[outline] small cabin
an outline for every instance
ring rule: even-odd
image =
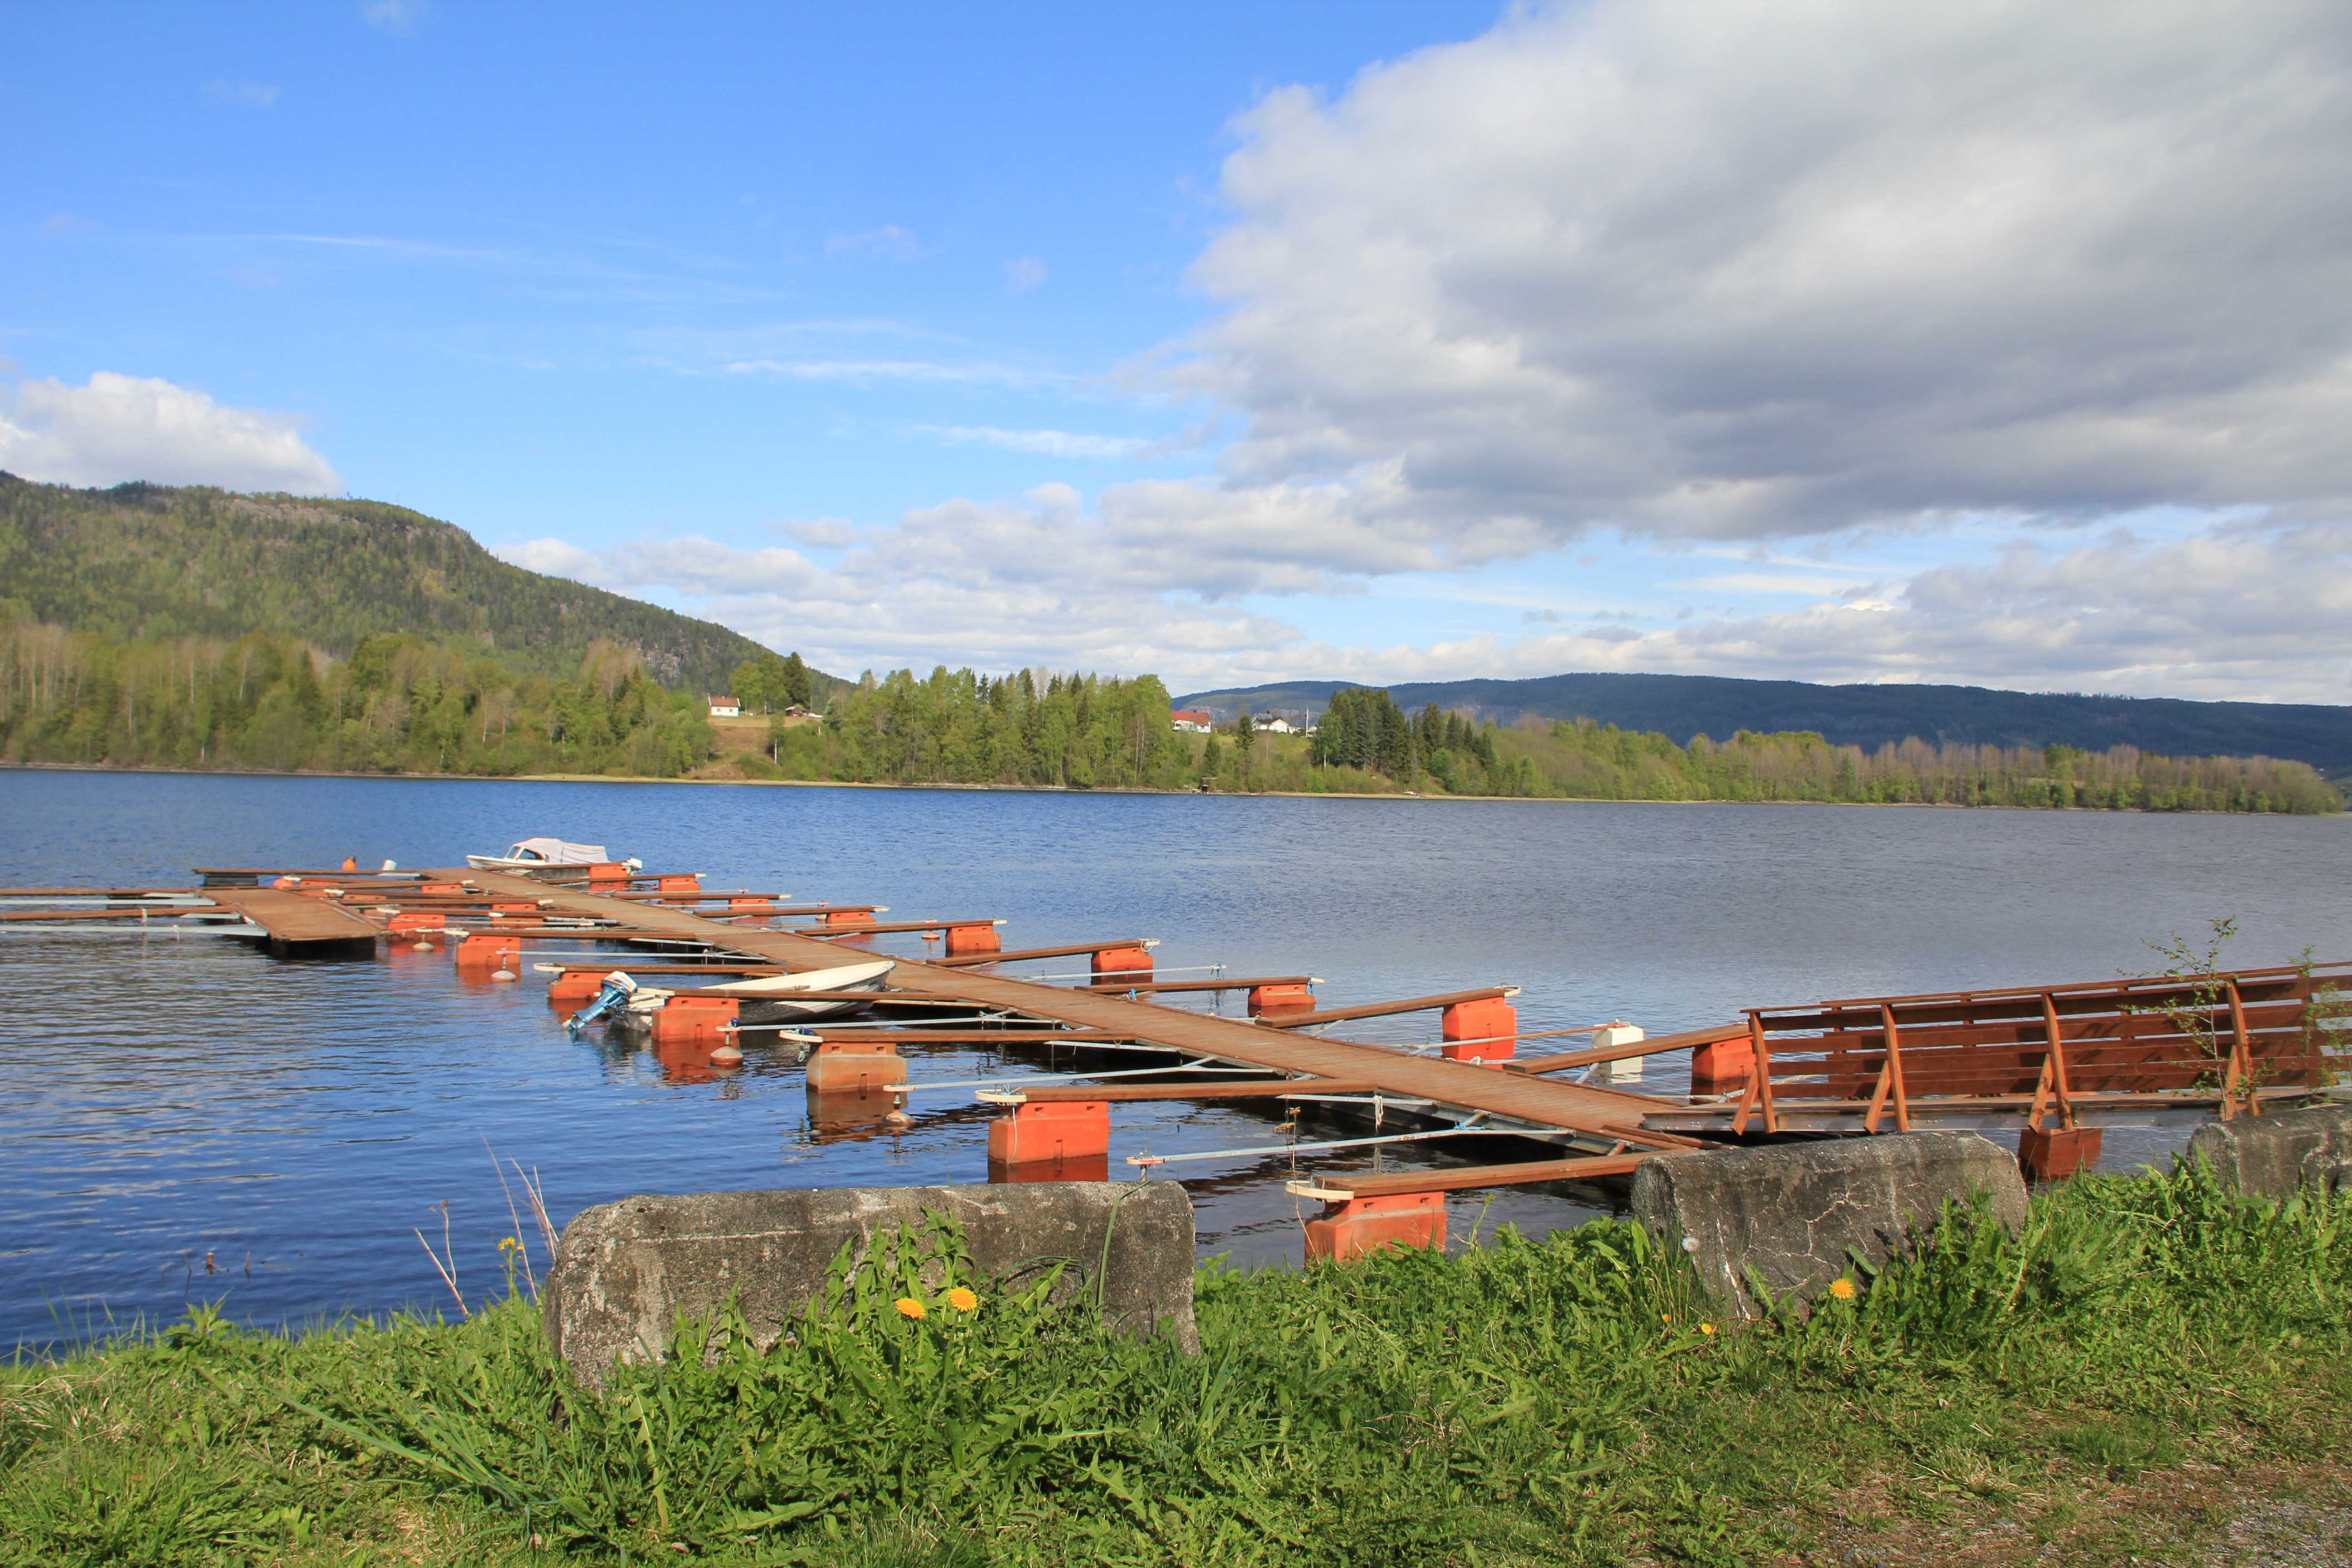
[[[1284,719],[1269,716],[1256,721],[1256,728],[1263,732],[1287,735],[1300,733],[1300,730]]]
[[[1214,728],[1214,716],[1206,710],[1175,710],[1171,712],[1171,725],[1174,731],[1185,733],[1212,733]]]
[[[740,716],[741,707],[738,700],[731,695],[708,697],[709,718],[735,718]]]

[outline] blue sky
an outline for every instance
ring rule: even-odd
[[[11,6],[0,80],[12,153],[0,216],[0,468],[71,484],[142,478],[387,499],[457,522],[511,559],[709,616],[838,669],[940,662],[1160,670],[1174,687],[1320,675],[1374,680],[1613,668],[2336,701],[2352,700],[2343,414],[2351,391],[2344,24],[2321,5],[1967,7],[1935,15],[1830,4],[1800,14],[1734,0],[1522,8],[1444,4],[567,7],[370,2],[296,6]]]

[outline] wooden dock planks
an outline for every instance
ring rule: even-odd
[[[1180,1011],[1113,994],[1071,989],[901,959],[889,978],[894,988],[1052,1019],[1106,1035],[1276,1072],[1374,1084],[1385,1094],[1478,1111],[1528,1127],[1576,1132],[1606,1147],[1643,1136],[1637,1129],[1643,1116],[1681,1103],[1637,1093],[1559,1082],[1439,1058],[1414,1057],[1378,1046],[1307,1036],[1214,1016]],[[583,914],[614,915],[626,908],[633,924],[767,957],[794,972],[838,965],[841,951],[830,942],[780,931],[730,925],[682,911],[644,908],[500,873],[468,872],[484,889],[549,900],[552,907]]]
[[[233,910],[264,930],[273,951],[300,954],[316,954],[365,944],[371,952],[380,933],[379,928],[352,911],[326,900],[289,890],[216,887],[204,889],[205,895],[219,906]]]

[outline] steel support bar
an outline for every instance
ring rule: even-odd
[[[1541,1057],[1500,1064],[1504,1070],[1534,1075],[1547,1074],[1597,1064],[1693,1048],[1748,1037],[1748,1026],[1744,1022],[1647,1038],[1619,1047]],[[1584,1033],[1585,1028],[1563,1033]],[[1522,1039],[1538,1037],[1521,1035]]]
[[[1507,998],[1521,994],[1518,986],[1502,986],[1304,1012],[1289,1011],[1262,1015],[1256,1021],[1258,1026],[1289,1031],[1344,1021],[1442,1009],[1465,1003]]]
[[[1146,1154],[1128,1157],[1127,1163],[1147,1170],[1164,1163],[1289,1154],[1315,1151],[1428,1141],[1450,1136],[1477,1134],[1492,1136],[1510,1131],[1478,1124],[1477,1118],[1469,1122],[1447,1128],[1409,1133],[1372,1135],[1358,1138],[1194,1152],[1161,1156]]]
[[[1609,1178],[1630,1174],[1646,1155],[1626,1154],[1374,1173],[1338,1173],[1288,1184],[1288,1190],[1300,1195],[1318,1197],[1335,1190],[1351,1198],[1415,1193],[1462,1191],[1508,1185]]]
[[[984,926],[992,928],[1006,923],[1003,919],[969,919],[963,920],[870,923],[864,922],[837,926],[788,929],[783,934],[816,939],[837,939],[841,937],[916,932]]]
[[[827,1041],[838,1039],[876,1040],[929,1045],[1072,1045],[1089,1046],[1110,1042],[1128,1043],[1130,1037],[1102,1031],[1008,1028],[997,1030],[916,1026],[905,1029],[867,1029],[854,1032],[821,1025],[803,1025],[808,1031]]]
[[[1193,981],[1097,982],[1086,988],[1093,991],[1114,994],[1219,992],[1276,985],[1309,986],[1324,983],[1311,976],[1295,975],[1291,976],[1267,976]],[[1089,947],[1076,950],[1082,952],[1097,951]]]
[[[1016,1086],[1013,1090],[1033,1102],[1063,1102],[1104,1100],[1129,1101],[1201,1100],[1284,1099],[1305,1095],[1367,1094],[1378,1088],[1369,1081],[1307,1079],[1211,1080],[1161,1084],[1126,1084],[1097,1089],[1084,1084],[1028,1089]]]
[[[925,960],[932,967],[953,969],[975,967],[1013,962],[1084,954],[1129,948],[1150,949],[1158,945],[1158,939],[1136,938],[1101,941],[1040,948],[977,953]],[[1135,988],[1121,985],[1110,989],[1120,990]]]

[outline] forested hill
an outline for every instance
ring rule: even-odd
[[[653,678],[673,689],[722,693],[737,666],[766,651],[727,627],[501,562],[457,527],[391,504],[128,484],[101,491],[34,483],[0,472],[0,619],[42,622],[118,641],[187,637],[233,639],[257,630],[299,638],[340,659],[372,635],[407,634],[478,657],[486,653],[519,674],[569,679],[598,638],[637,651]]]
[[[2331,774],[2352,769],[2352,707],[2042,694],[1943,685],[1825,685],[1697,676],[1580,673],[1527,679],[1397,684],[1387,689],[1400,706],[1412,712],[1432,703],[1509,725],[1525,715],[1549,721],[1586,718],[1630,731],[1660,732],[1682,743],[1701,733],[1721,742],[1741,731],[1816,731],[1832,743],[1874,749],[1916,737],[1930,742],[2101,751],[2122,743],[2169,756],[2261,755],[2303,762]],[[1278,685],[1196,692],[1176,698],[1179,707],[1205,708],[1227,716],[1244,700],[1257,713],[1272,709],[1323,710],[1349,682],[1293,682]]]

